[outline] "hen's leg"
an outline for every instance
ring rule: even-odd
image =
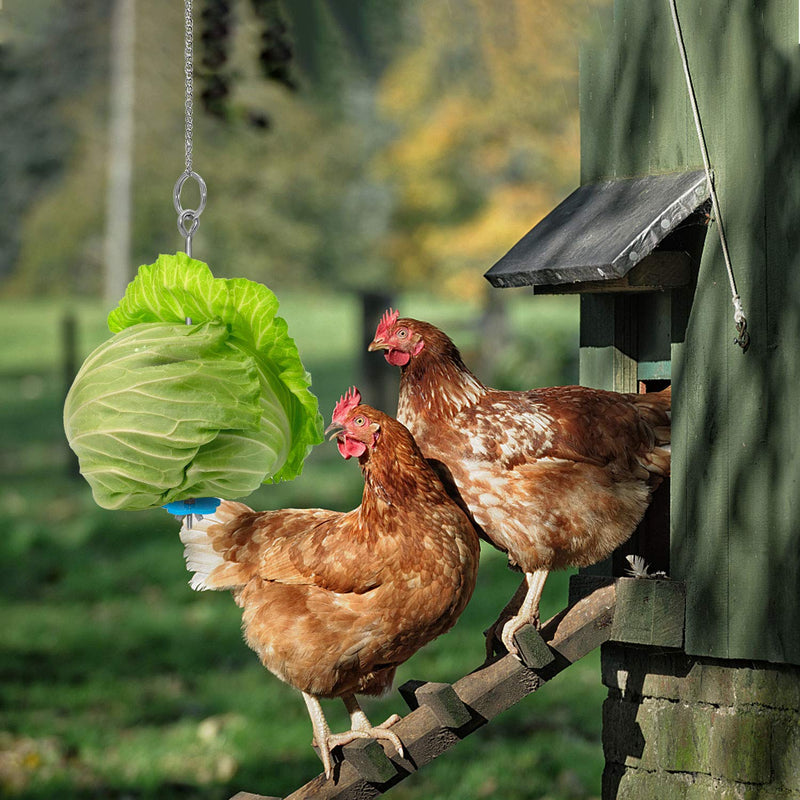
[[[539,622],[539,606],[545,582],[549,573],[549,570],[538,570],[532,573],[526,573],[527,593],[516,615],[506,622],[502,629],[501,639],[508,652],[517,655],[518,651],[513,636],[526,624],[530,623],[538,628]]]
[[[330,779],[332,772],[331,746],[329,742],[331,738],[331,732],[318,699],[312,695],[302,692],[312,724],[313,734],[313,742],[319,749],[319,754],[322,761],[326,778]]]

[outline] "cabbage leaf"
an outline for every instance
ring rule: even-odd
[[[142,509],[200,496],[243,497],[263,483],[295,479],[313,445],[322,441],[322,420],[309,380],[285,321],[276,315],[279,301],[266,286],[243,279],[216,279],[205,264],[182,254],[160,256],[154,265],[144,265],[107,321],[114,336],[88,356],[68,393],[64,413],[65,432],[98,504],[106,508]]]

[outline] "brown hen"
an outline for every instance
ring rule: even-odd
[[[487,633],[487,651],[491,654],[497,632],[508,652],[517,653],[513,635],[526,623],[538,624],[538,608],[546,577],[551,570],[575,566],[587,566],[603,559],[632,535],[650,501],[651,491],[670,470],[670,390],[652,394],[623,394],[576,386],[535,389],[521,392],[494,390],[483,385],[467,368],[452,340],[433,325],[386,311],[368,350],[385,350],[386,361],[402,369],[397,418],[410,429],[426,457],[446,464],[462,497],[485,538],[508,555],[510,564],[526,573],[521,587]]]
[[[244,637],[266,668],[282,680],[303,692],[327,777],[332,773],[331,748],[359,738],[386,738],[402,753],[401,741],[389,728],[396,716],[373,728],[355,698],[355,694],[379,695],[390,689],[396,668],[427,643],[453,626],[474,590],[479,553],[478,538],[474,528],[423,457],[407,429],[391,417],[360,403],[360,395],[353,389],[337,403],[331,427],[343,458],[357,457],[365,480],[361,506],[346,513],[320,509],[293,509],[256,512],[241,503],[223,501],[214,514],[181,529],[192,589],[230,589],[243,612]],[[331,734],[318,698],[342,697],[351,718],[351,731]]]

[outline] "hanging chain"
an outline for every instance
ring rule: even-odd
[[[185,87],[185,172],[190,174],[192,170],[193,140],[193,13],[192,0],[185,0],[185,34],[184,57]]]
[[[734,310],[734,320],[738,335],[733,342],[741,347],[743,352],[747,352],[750,342],[750,336],[747,330],[747,321],[742,302],[737,289],[719,203],[713,177],[707,146],[704,135],[696,96],[689,68],[688,60],[677,11],[676,0],[669,0],[675,34],[680,55],[702,156],[713,209],[717,224],[723,256],[727,270]]]
[[[194,73],[193,60],[193,13],[192,0],[185,0],[185,35],[184,58],[185,86],[185,170],[176,182],[173,192],[173,203],[178,216],[177,226],[180,233],[184,238],[186,255],[192,257],[192,238],[199,224],[199,218],[206,205],[207,195],[207,187],[200,175],[193,170],[193,77]],[[188,179],[193,179],[198,185],[200,193],[200,202],[196,209],[183,209],[180,196],[184,185]]]

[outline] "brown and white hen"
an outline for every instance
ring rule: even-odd
[[[397,418],[410,429],[426,457],[446,465],[462,497],[486,539],[508,555],[510,564],[526,573],[521,587],[487,633],[487,651],[491,654],[496,633],[509,652],[517,653],[513,635],[526,623],[538,624],[538,608],[546,577],[551,570],[599,562],[630,537],[649,504],[652,489],[670,471],[670,390],[652,394],[622,394],[573,385],[524,391],[499,391],[487,387],[467,369],[452,339],[431,324],[386,311],[368,350],[384,350],[386,361],[402,369]]]
[[[471,523],[423,457],[408,430],[392,418],[360,402],[358,391],[351,390],[336,404],[331,427],[343,458],[357,457],[365,480],[361,505],[348,513],[319,509],[292,509],[257,512],[240,503],[223,501],[214,513],[180,530],[188,569],[194,573],[191,583],[193,589],[230,589],[243,612],[244,637],[268,670],[303,693],[327,777],[332,773],[331,748],[362,737],[387,739],[402,753],[401,740],[389,728],[398,717],[372,727],[354,694],[380,695],[390,689],[396,668],[427,643],[453,626],[472,594],[475,585],[479,553],[478,537]],[[342,697],[351,718],[351,731],[332,735],[318,698]]]

